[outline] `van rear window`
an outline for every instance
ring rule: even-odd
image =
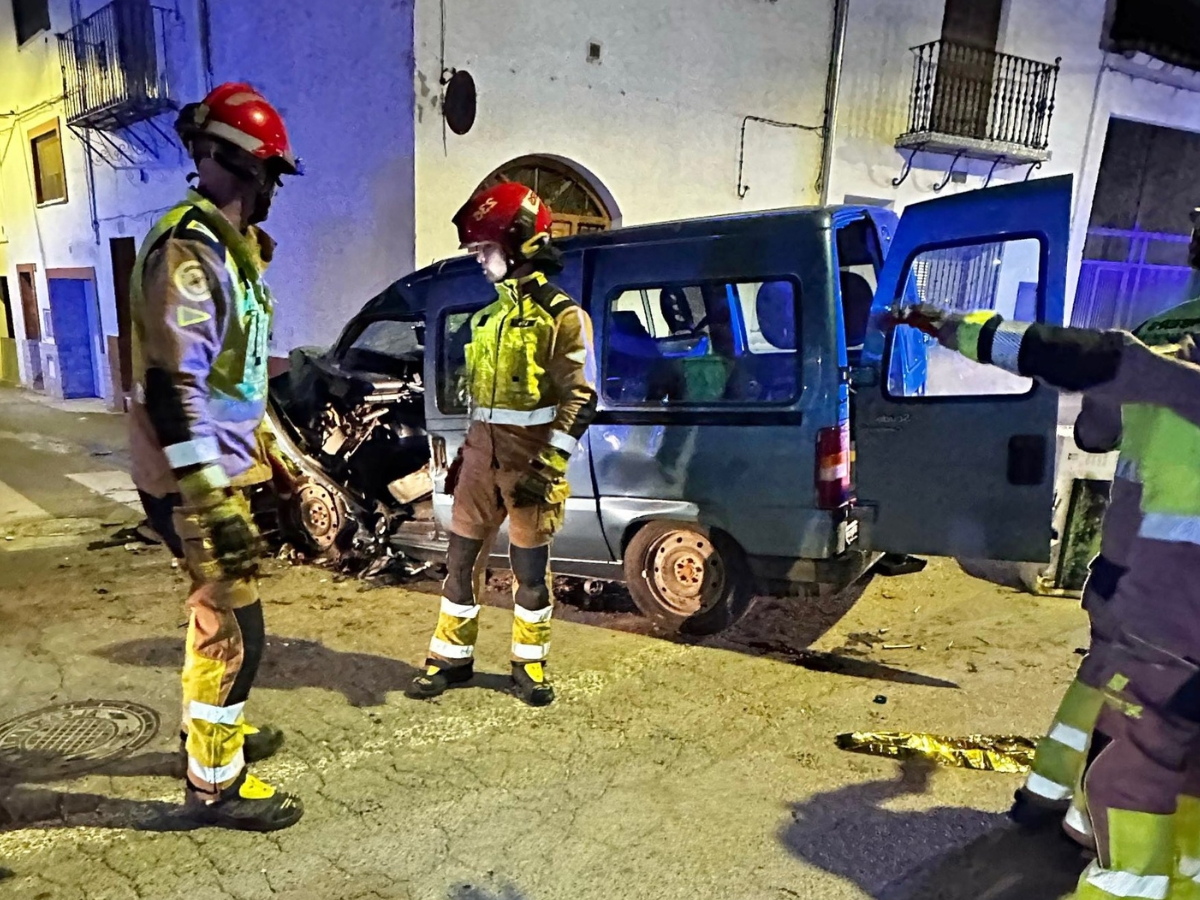
[[[795,402],[800,390],[798,346],[800,284],[788,278],[780,280],[639,286],[619,289],[608,295],[602,368],[603,393],[607,402],[625,406],[706,405]]]

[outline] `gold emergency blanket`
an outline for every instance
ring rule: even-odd
[[[1027,737],[972,735],[957,738],[918,733],[854,732],[837,735],[836,741],[838,748],[848,751],[902,759],[924,758],[941,765],[1007,773],[1023,773],[1029,770],[1034,757],[1036,743]]]

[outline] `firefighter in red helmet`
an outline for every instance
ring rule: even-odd
[[[250,727],[242,713],[266,642],[256,576],[260,542],[243,488],[272,478],[263,425],[267,396],[267,361],[274,300],[262,276],[275,244],[256,224],[266,219],[280,177],[300,173],[282,117],[257,90],[241,82],[218,85],[201,103],[184,106],[175,127],[197,168],[198,186],[155,224],[137,255],[131,282],[135,398],[129,419],[133,476],[138,489],[174,508],[173,523],[192,582],[183,674],[183,741],[187,764],[185,806],[191,815],[204,823],[247,830],[269,831],[290,826],[303,815],[301,802],[246,773],[246,764],[273,754],[283,741],[280,731]]]
[[[488,280],[496,285],[498,300],[471,317],[462,383],[473,419],[463,446],[447,474],[446,491],[453,494],[451,533],[439,619],[423,673],[415,679],[409,692],[420,699],[438,696],[451,685],[467,682],[473,675],[473,660],[485,567],[497,531],[507,518],[514,585],[514,618],[511,638],[513,691],[528,704],[542,707],[555,697],[545,674],[552,608],[549,568],[551,539],[562,524],[569,487],[565,476],[570,457],[596,412],[596,398],[591,320],[576,302],[546,278],[562,270],[558,252],[550,245],[551,212],[533,191],[517,183],[503,183],[474,195],[453,218],[463,247],[475,254]]]

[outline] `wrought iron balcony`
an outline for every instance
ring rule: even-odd
[[[1061,59],[1049,64],[940,39],[914,48],[915,62],[911,94],[908,130],[896,140],[896,148],[949,153],[972,157],[996,159],[1015,164],[1040,162],[1048,159],[1049,132]]]
[[[114,0],[59,36],[60,59],[64,75],[68,124],[78,127],[113,130],[127,127],[136,122],[151,118],[172,107],[166,63],[165,10],[154,6],[147,0]]]

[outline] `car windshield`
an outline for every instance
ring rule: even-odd
[[[380,319],[367,323],[342,354],[342,364],[346,369],[369,371],[382,374],[407,375],[414,363],[419,366],[423,360],[424,346],[424,325],[423,321],[387,319]]]

